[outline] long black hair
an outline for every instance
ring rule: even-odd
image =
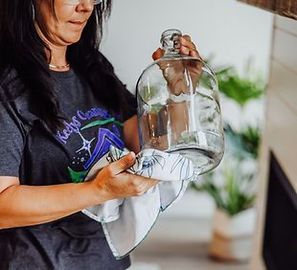
[[[30,104],[31,108],[48,126],[53,131],[60,127],[62,122],[59,112],[59,105],[53,90],[53,86],[45,50],[47,46],[41,39],[37,33],[34,23],[34,12],[33,5],[34,0],[0,0],[0,78],[10,70],[15,70],[30,94]],[[80,40],[76,43],[69,46],[67,50],[67,60],[75,71],[81,76],[86,79],[94,93],[106,107],[118,113],[120,108],[124,111],[126,103],[123,99],[123,85],[114,73],[113,67],[99,51],[99,47],[103,30],[103,24],[106,18],[110,15],[111,7],[111,0],[104,0],[98,5],[94,6],[94,9],[83,32]],[[101,85],[100,89],[106,89],[106,91],[98,91],[98,85]],[[108,89],[101,84],[109,85]],[[48,0],[53,4],[55,0]]]

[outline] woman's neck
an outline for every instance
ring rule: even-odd
[[[66,56],[67,46],[58,46],[50,44],[48,44],[50,51],[49,53],[48,49],[46,52],[49,64],[57,66],[64,66],[68,64],[66,58]]]
[[[47,56],[49,60],[49,69],[56,71],[62,71],[60,72],[67,71],[71,68],[70,67],[69,63],[67,63],[66,56],[67,46],[49,46],[50,52],[47,50],[46,49]]]

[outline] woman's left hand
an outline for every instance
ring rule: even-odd
[[[190,59],[183,61],[168,61],[168,59],[158,61],[158,64],[163,73],[163,75],[167,82],[168,87],[173,94],[178,95],[191,91],[188,86],[188,80],[185,76],[184,70],[187,69],[191,78],[193,88],[195,88],[199,81],[202,70],[202,62],[194,59]],[[190,35],[184,35],[180,37],[180,44],[179,53],[185,56],[189,56],[197,59],[200,58],[199,52],[197,51],[196,46],[192,41]],[[159,47],[152,55],[152,59],[156,60],[160,59],[164,55],[165,51]]]
[[[195,44],[192,41],[191,37],[188,35],[184,35],[180,37],[180,42],[181,46],[179,52],[184,55],[189,56],[200,58],[200,56]],[[164,55],[164,50],[160,48],[158,48],[152,55],[153,60],[156,60],[160,58]]]

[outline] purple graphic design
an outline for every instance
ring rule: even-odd
[[[92,165],[94,161],[98,160],[103,156],[109,151],[111,145],[112,145],[120,149],[124,149],[124,144],[122,140],[119,137],[109,130],[105,128],[99,128],[98,133],[98,138],[97,143],[93,151],[93,152],[88,160],[84,165],[84,169],[86,170]]]

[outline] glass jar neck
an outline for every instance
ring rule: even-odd
[[[160,42],[161,42],[162,48],[165,51],[164,56],[178,56],[179,54],[179,50],[181,46],[180,42],[180,38],[182,35],[181,31],[180,31],[176,29],[171,29],[164,31],[162,34]]]

